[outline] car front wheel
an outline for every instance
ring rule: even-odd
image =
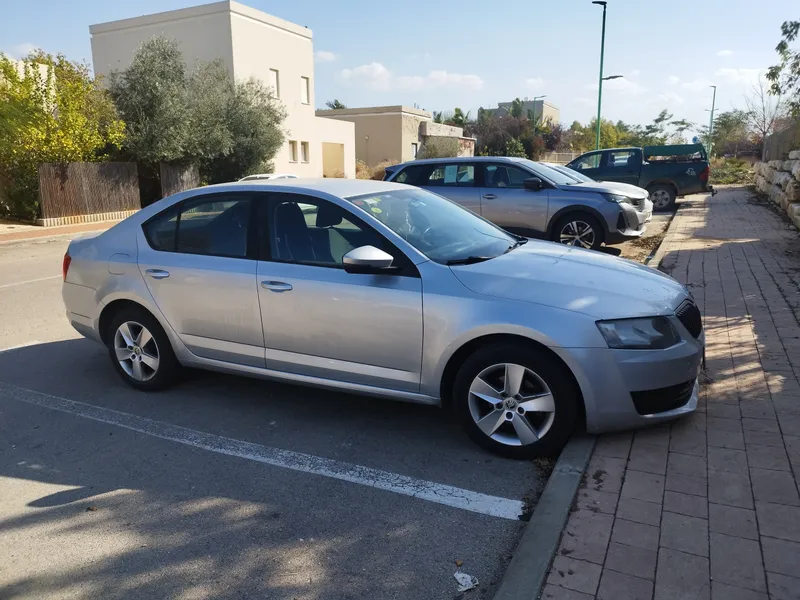
[[[604,233],[597,219],[587,214],[579,213],[575,213],[566,215],[560,218],[553,229],[552,241],[558,242],[567,245],[596,250],[600,248],[604,240]]]
[[[656,185],[649,188],[650,196],[655,211],[665,211],[672,210],[674,206],[676,197],[675,191],[670,185]]]
[[[511,458],[524,459],[554,454],[561,449],[574,429],[577,413],[579,393],[571,376],[562,364],[543,350],[516,344],[503,344],[482,348],[468,358],[457,374],[454,389],[454,406],[462,424],[471,439],[489,451]]]

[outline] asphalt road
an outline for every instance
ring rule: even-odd
[[[456,597],[456,561],[463,561],[462,571],[478,577],[481,586],[468,597],[490,598],[525,524],[512,516],[545,484],[537,464],[499,459],[475,447],[445,413],[436,409],[207,373],[194,373],[174,389],[154,395],[131,390],[118,379],[103,348],[78,336],[65,321],[60,294],[61,259],[67,245],[66,239],[0,246],[0,598],[98,598],[419,599]]]

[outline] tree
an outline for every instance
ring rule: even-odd
[[[712,135],[711,146],[717,154],[731,153],[736,155],[740,146],[747,144],[749,139],[748,118],[747,112],[737,109],[719,113],[715,120]]]
[[[39,50],[32,53],[22,61],[21,70],[6,55],[0,54],[0,100],[2,127],[0,138],[0,176],[4,180],[10,206],[0,206],[0,210],[24,218],[36,218],[39,214],[38,191],[38,166],[43,163],[105,160],[112,149],[119,146],[124,137],[125,124],[119,119],[110,98],[96,80],[92,78],[87,65],[69,61],[62,55],[52,56]]]
[[[449,120],[449,124],[458,127],[464,127],[468,124],[470,116],[470,112],[468,110],[465,114],[460,107],[456,107],[453,114]]]
[[[160,162],[177,162],[197,165],[203,180],[214,183],[234,180],[255,171],[266,170],[283,142],[282,123],[286,112],[275,100],[270,89],[257,79],[236,83],[221,61],[201,62],[189,76],[176,42],[154,37],[140,46],[127,70],[111,75],[111,92],[120,113],[128,122],[129,134],[123,149],[157,176]]]
[[[511,117],[519,119],[523,116],[524,107],[524,103],[521,99],[517,97],[512,101],[510,106],[505,108],[507,112]]]
[[[443,115],[442,111],[436,112],[438,111],[433,111],[433,122],[436,123],[443,123]]]
[[[326,103],[326,107],[333,110],[340,109],[346,109],[347,107],[337,99],[333,99],[335,100],[327,101]]]
[[[781,27],[782,39],[776,47],[776,51],[780,58],[780,63],[769,68],[767,78],[771,83],[770,91],[773,95],[785,97],[788,108],[794,116],[800,116],[800,50],[794,50],[790,48],[790,44],[795,41],[800,33],[800,20],[796,21],[785,21]]]
[[[755,137],[758,144],[763,144],[765,138],[774,131],[776,122],[783,114],[784,108],[781,96],[771,95],[766,83],[759,74],[758,80],[752,85],[751,94],[744,97],[746,109],[745,115],[747,124]]]
[[[504,156],[515,157],[527,158],[528,156],[522,143],[519,139],[515,138],[510,138],[505,145],[504,152]]]

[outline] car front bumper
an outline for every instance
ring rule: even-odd
[[[619,350],[604,348],[563,349],[558,352],[570,366],[577,379],[583,393],[586,412],[586,424],[588,433],[597,433],[643,426],[672,419],[695,411],[698,403],[698,378],[702,365],[705,337],[702,333],[698,339],[690,338],[666,350]]]
[[[652,220],[653,208],[652,202],[648,199],[644,199],[639,206],[625,203],[620,204],[620,212],[616,222],[616,227],[608,232],[606,239],[606,244],[616,244],[640,237],[646,232],[646,224]]]

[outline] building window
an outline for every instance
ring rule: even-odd
[[[308,163],[309,161],[309,142],[301,142],[301,159],[303,163]]]
[[[418,147],[418,143],[413,143],[412,142],[411,147],[412,158],[416,158],[417,157]]]
[[[310,104],[310,83],[308,77],[301,77],[301,102],[304,104]]]
[[[298,158],[297,146],[297,142],[295,141],[289,141],[290,157],[290,162],[297,162]]]
[[[280,98],[279,70],[274,69],[270,69],[270,85],[276,98]]]

